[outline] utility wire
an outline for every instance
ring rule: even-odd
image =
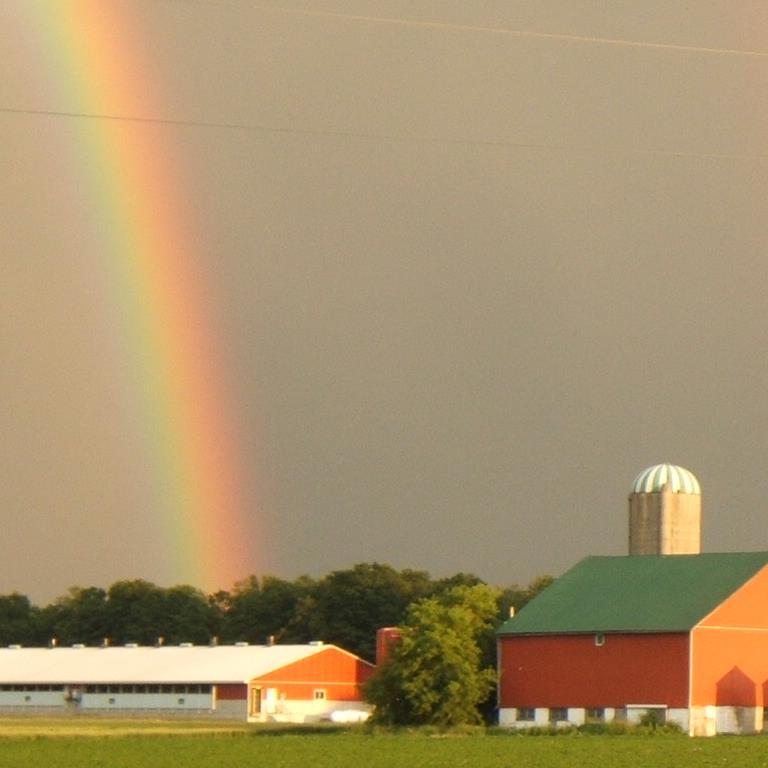
[[[492,140],[410,135],[406,134],[271,126],[249,123],[181,120],[124,115],[0,107],[0,114],[95,120],[153,125],[247,132],[326,137],[397,143],[430,144],[434,145],[522,149],[589,154],[654,156],[761,162],[768,160],[768,155],[685,151],[644,148],[625,148],[599,145],[558,144],[554,143]]]
[[[244,0],[213,0],[214,4],[226,6],[245,5],[247,9],[274,12],[290,15],[334,19],[451,31],[466,31],[515,37],[592,44],[698,53],[714,55],[728,55],[759,58],[768,58],[768,51],[711,47],[671,43],[649,42],[619,38],[553,33],[489,26],[382,16],[352,14],[337,12],[295,8],[259,3],[242,2]],[[210,0],[172,0],[186,4],[211,5]]]
[[[270,126],[257,124],[220,121],[188,120],[112,114],[0,107],[0,114],[36,115],[43,116],[126,122],[220,130],[350,138],[393,142],[529,149],[579,153],[641,155],[731,160],[765,161],[768,156],[753,154],[693,152],[645,148],[627,148],[603,146],[577,145],[404,135],[406,134]],[[768,52],[636,41],[614,38],[561,34],[435,21],[426,21],[404,18],[353,14],[296,8],[237,0],[165,0],[171,2],[188,5],[244,6],[251,10],[265,11],[317,18],[324,18],[452,31],[465,31],[525,38],[701,53],[763,58],[768,57]]]

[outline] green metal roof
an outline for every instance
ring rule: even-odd
[[[572,634],[594,632],[665,632],[688,631],[692,628],[768,563],[768,552],[718,554],[604,557],[587,557],[558,579],[498,630],[499,635]]]

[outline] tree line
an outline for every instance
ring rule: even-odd
[[[410,569],[398,570],[386,564],[362,563],[317,579],[303,575],[291,581],[273,576],[249,576],[231,589],[208,595],[188,584],[164,588],[144,580],[121,580],[108,587],[73,587],[46,606],[35,606],[28,597],[18,593],[0,595],[0,645],[42,646],[83,644],[89,645],[137,643],[141,645],[191,643],[303,643],[319,640],[337,645],[370,661],[374,660],[376,630],[386,626],[399,626],[413,620],[413,610],[438,610],[438,606],[454,606],[443,619],[459,624],[456,595],[472,596],[482,604],[482,617],[472,621],[483,661],[493,658],[492,629],[508,616],[510,607],[521,608],[553,579],[541,576],[526,586],[514,585],[495,590],[473,574],[460,573],[447,578],[432,579],[427,572]]]

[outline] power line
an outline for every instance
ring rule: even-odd
[[[0,113],[12,115],[25,115],[72,118],[120,122],[126,122],[188,127],[219,129],[241,130],[245,131],[302,132],[312,133],[314,131],[302,131],[298,129],[283,129],[244,123],[188,120],[102,113],[96,112],[84,112],[60,110],[51,110],[28,108],[22,108],[0,107]]]
[[[434,145],[521,149],[557,152],[570,152],[582,154],[626,155],[762,162],[768,160],[768,155],[665,150],[649,148],[628,148],[592,145],[494,140],[407,135],[407,134],[270,126],[252,123],[182,120],[137,116],[50,110],[0,107],[0,114],[81,119],[165,126],[246,132],[327,137],[396,143],[429,144]]]
[[[719,55],[728,55],[759,58],[768,58],[768,51],[722,48],[671,43],[653,42],[608,37],[554,33],[489,26],[413,19],[398,17],[352,14],[337,12],[285,7],[260,3],[246,3],[249,9],[275,12],[299,16],[348,20],[352,21],[452,31],[469,31],[479,33],[503,35],[514,37],[638,48],[642,48]],[[244,5],[243,0],[213,0],[220,5]],[[178,2],[193,4],[210,4],[203,0],[174,0]]]

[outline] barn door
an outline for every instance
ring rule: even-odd
[[[251,687],[250,689],[249,716],[258,716],[261,712],[261,701],[262,687]]]

